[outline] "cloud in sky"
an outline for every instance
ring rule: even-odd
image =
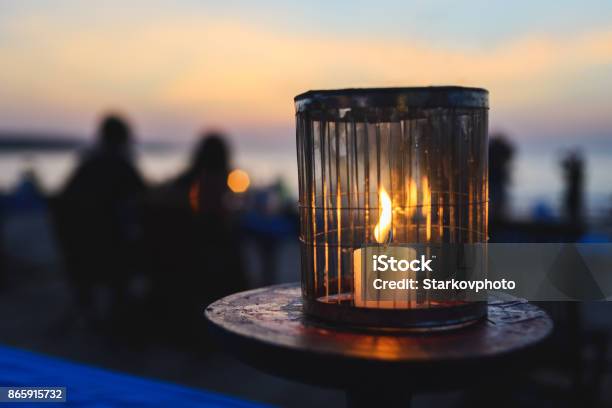
[[[463,47],[415,36],[371,35],[364,31],[346,35],[267,25],[227,13],[163,13],[159,10],[139,15],[140,8],[112,9],[86,12],[76,10],[72,13],[18,13],[3,22],[0,33],[3,61],[0,73],[0,120],[4,127],[55,126],[77,133],[90,128],[92,117],[104,108],[120,106],[142,123],[141,132],[154,136],[175,135],[183,137],[205,125],[222,126],[241,134],[284,136],[293,125],[292,96],[309,89],[350,87],[450,84],[487,87],[491,92],[492,124],[529,135],[535,132],[552,135],[561,132],[587,132],[597,135],[612,129],[612,99],[607,96],[612,86],[612,30],[596,27],[567,36],[542,33],[519,33],[484,47]]]

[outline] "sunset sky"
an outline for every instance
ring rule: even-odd
[[[224,127],[242,142],[294,142],[293,96],[308,89],[353,87],[452,84],[485,87],[491,92],[491,128],[505,130],[519,138],[546,137],[603,139],[612,135],[612,1],[470,1],[367,1],[337,2],[323,1],[209,2],[193,0],[102,1],[16,0],[0,2],[0,130],[41,131],[89,136],[100,113],[110,109],[125,112],[133,121],[140,138],[189,141],[197,131],[207,127]]]

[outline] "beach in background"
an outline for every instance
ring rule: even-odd
[[[562,208],[563,180],[560,161],[563,154],[576,148],[582,152],[586,166],[586,183],[585,187],[586,215],[590,220],[609,217],[612,207],[612,142],[599,142],[585,143],[579,142],[525,141],[515,142],[516,152],[511,166],[510,205],[511,213],[518,218],[530,218],[536,209],[545,210],[555,217],[561,215]],[[55,151],[33,150],[27,152],[9,151],[0,152],[0,191],[9,192],[17,185],[25,170],[34,170],[44,193],[53,194],[59,190],[78,162],[79,150]],[[265,187],[279,180],[283,182],[297,202],[298,183],[295,150],[291,143],[244,147],[238,142],[233,142],[234,151],[233,167],[245,170],[249,175],[254,188]],[[134,152],[137,164],[146,179],[152,184],[158,184],[172,179],[185,169],[191,154],[191,146],[177,144],[156,148],[139,147]]]

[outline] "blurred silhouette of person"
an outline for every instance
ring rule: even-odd
[[[281,244],[297,235],[299,228],[299,216],[295,210],[294,203],[282,179],[278,178],[272,185],[252,191],[250,207],[242,217],[242,227],[250,236],[258,253],[262,267],[262,284],[267,285],[278,283],[279,275],[277,269],[278,257]]]
[[[213,301],[231,293],[245,289],[247,285],[242,265],[240,238],[231,204],[232,197],[227,184],[229,169],[229,153],[223,133],[212,132],[204,134],[192,157],[191,164],[187,170],[177,178],[152,193],[147,208],[146,234],[150,256],[156,315],[166,320],[165,325],[174,329],[168,332],[171,341],[187,342],[194,341],[201,346],[206,339],[202,314],[205,307]]]
[[[510,173],[510,166],[514,153],[514,148],[504,134],[495,134],[491,136],[489,143],[489,198],[490,202],[489,209],[490,218],[493,220],[503,220],[507,218],[508,204],[508,188],[511,180]]]
[[[570,223],[577,225],[582,224],[583,210],[584,176],[584,160],[579,151],[571,151],[562,159],[561,164],[563,171],[565,184],[564,199],[563,198],[565,216]]]
[[[97,143],[93,149],[85,154],[56,200],[55,215],[60,244],[69,278],[74,286],[76,301],[81,313],[92,322],[99,322],[111,318],[111,323],[122,317],[128,308],[128,285],[136,267],[140,229],[137,203],[146,186],[133,163],[130,153],[131,131],[126,121],[119,116],[108,116],[102,120],[99,130]]]
[[[15,210],[20,211],[25,211],[38,210],[46,208],[46,198],[40,186],[39,179],[33,167],[28,166],[22,173],[18,182],[10,196],[9,202],[11,207]]]

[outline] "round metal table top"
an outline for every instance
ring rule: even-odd
[[[461,382],[462,373],[514,365],[525,360],[539,343],[551,333],[553,326],[552,320],[543,310],[523,300],[507,296],[489,296],[487,320],[456,330],[421,333],[360,331],[312,320],[303,314],[300,284],[283,284],[234,294],[219,300],[208,306],[205,313],[213,332],[228,351],[258,368],[279,375],[318,385],[335,386],[355,385],[355,381],[381,381],[401,375],[403,379],[412,378],[412,386],[424,387],[433,382],[444,381],[442,377],[447,376],[456,384]]]

